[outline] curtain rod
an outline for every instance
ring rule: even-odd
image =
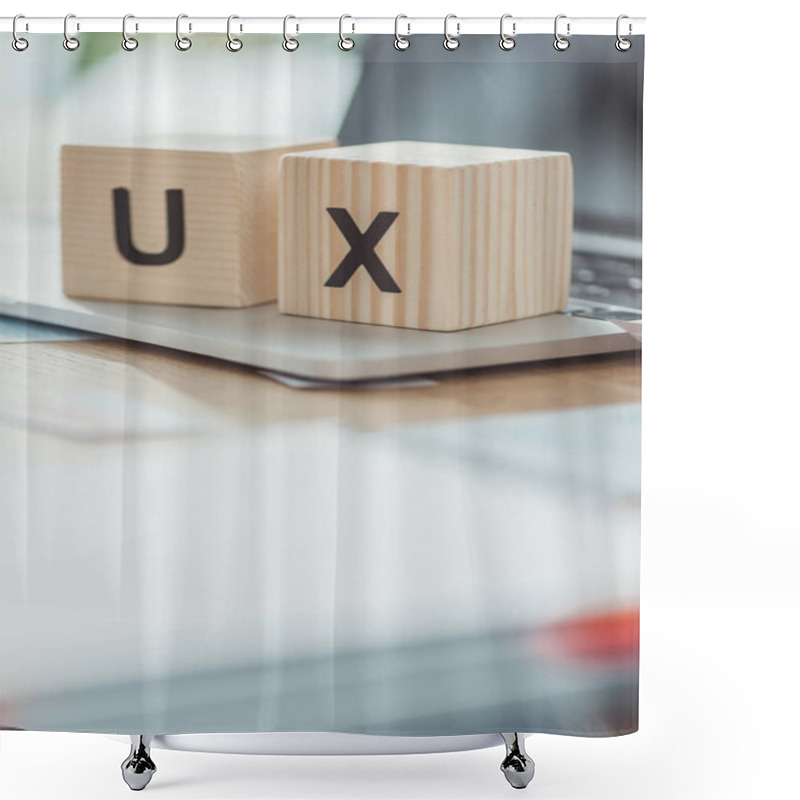
[[[562,35],[617,35],[617,17],[573,17],[559,15],[558,28]],[[395,17],[352,17],[347,15],[341,24],[344,34],[395,34]],[[500,17],[461,17],[451,15],[448,25],[450,33],[461,35],[484,34],[500,34]],[[232,26],[237,35],[256,34],[282,34],[284,30],[284,17],[242,17],[234,18]],[[555,17],[505,17],[504,30],[511,35],[538,34],[554,34]],[[299,34],[340,33],[340,19],[336,17],[312,17],[299,16],[290,18],[289,28],[292,35]],[[85,17],[69,15],[69,33],[122,32],[122,17]],[[17,34],[63,33],[65,21],[63,17],[20,16],[17,23]],[[444,17],[402,17],[398,22],[400,33],[404,36],[419,34],[443,34],[445,29]],[[142,17],[130,16],[127,23],[128,33],[176,33],[176,17]],[[181,31],[188,33],[227,33],[228,17],[201,17],[182,14]],[[622,34],[626,36],[644,34],[645,17],[625,17],[622,21]],[[12,33],[13,17],[1,17],[0,32]]]

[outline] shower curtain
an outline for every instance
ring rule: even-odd
[[[149,34],[122,48],[120,34],[74,32],[75,48],[60,34],[29,35],[25,51],[2,45],[0,178],[2,311],[2,484],[0,616],[0,724],[3,728],[149,734],[278,731],[328,731],[416,736],[516,731],[610,737],[638,729],[638,693],[642,36],[626,51],[610,35],[577,37],[563,50],[544,34],[521,37],[506,50],[493,35],[466,36],[451,50],[436,35],[410,36],[408,48],[386,35],[339,36],[297,34],[290,22],[285,39],[276,35],[210,34]],[[567,326],[534,359],[529,348],[545,323]]]

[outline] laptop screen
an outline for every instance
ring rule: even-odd
[[[581,36],[565,51],[520,44],[509,52],[502,51],[495,36],[471,36],[457,52],[445,51],[438,37],[417,37],[409,49],[400,53],[386,46],[385,37],[373,36],[359,42],[364,68],[338,136],[342,145],[400,139],[421,140],[570,152],[574,164],[575,224],[572,297],[641,309],[641,104],[643,69],[643,45],[628,52],[623,62],[607,36]],[[380,100],[388,95],[394,99],[390,106]]]

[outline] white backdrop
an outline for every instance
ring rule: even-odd
[[[798,28],[800,11],[783,6],[774,18],[754,6],[686,2],[619,4],[573,0],[567,7],[523,4],[500,9],[482,0],[389,3],[385,0],[349,0],[347,8],[320,1],[296,0],[285,6],[240,0],[235,8],[196,0],[190,5],[142,0],[129,7],[112,0],[84,0],[79,7],[40,0],[5,12],[33,15],[95,14],[300,15],[428,15],[557,14],[612,16],[622,13],[648,16],[645,85],[645,314],[646,320],[640,733],[608,741],[536,736],[528,746],[539,768],[529,792],[539,800],[573,798],[648,800],[765,797],[777,800],[796,796],[796,734],[800,697],[796,676],[800,592],[796,576],[800,539],[794,506],[798,436],[797,332],[792,305],[800,285],[795,241],[798,160],[790,94],[796,69],[789,32]],[[159,777],[149,789],[166,798],[482,798],[508,796],[510,790],[499,773],[500,749],[447,755],[295,759],[158,752]],[[127,792],[118,769],[127,747],[96,735],[0,733],[0,794],[17,800],[109,798]]]

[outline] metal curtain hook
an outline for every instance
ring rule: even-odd
[[[628,50],[632,47],[632,42],[628,39],[621,36],[621,20],[630,18],[626,15],[621,15],[617,17],[616,26],[616,39],[615,46],[618,51],[624,52]],[[629,22],[628,27],[628,34],[632,34],[632,26]]]
[[[137,39],[128,35],[127,30],[127,21],[130,19],[134,19],[134,15],[130,14],[126,14],[123,18],[122,23],[122,40],[121,45],[124,50],[129,51],[135,50],[139,44]],[[135,28],[138,30],[138,23]]]
[[[394,47],[399,51],[407,50],[410,46],[410,39],[401,36],[399,32],[399,23],[401,19],[408,19],[406,15],[402,14],[395,17],[395,38]],[[407,32],[406,36],[410,36],[411,32],[410,27],[410,23],[407,23]]]
[[[176,38],[175,45],[178,50],[182,51],[186,51],[191,48],[192,44],[191,39],[181,34],[180,26],[181,20],[188,18],[188,14],[179,14],[176,19]],[[191,33],[191,22],[189,25],[189,30]]]
[[[231,24],[234,19],[239,19],[238,15],[232,15],[228,17],[227,24],[227,37],[226,48],[231,52],[237,52],[242,49],[243,43],[241,39],[232,36],[231,28]],[[242,29],[240,25],[240,32]]]
[[[504,28],[506,19],[512,19],[512,14],[503,14],[500,19],[500,40],[499,45],[502,50],[508,51],[514,48],[516,43],[513,37],[516,33],[516,23],[512,21],[512,33],[509,37],[505,32]]]
[[[64,19],[64,37],[63,46],[66,50],[71,51],[77,50],[80,45],[80,41],[75,37],[70,35],[68,29],[68,24],[70,19],[76,19],[76,14],[67,14]],[[79,25],[75,28],[79,31]]]
[[[288,24],[289,20],[296,20],[296,16],[288,15],[284,17],[283,30],[283,36],[284,40],[282,44],[283,49],[288,52],[293,52],[299,48],[299,40],[288,36]],[[296,29],[295,34],[299,33],[299,24],[295,23]]]
[[[339,18],[339,40],[338,45],[341,50],[346,51],[352,50],[355,45],[353,38],[345,37],[343,31],[343,24],[346,19],[352,19],[351,15],[345,14]],[[354,23],[351,23],[351,32],[355,32],[355,27]]]
[[[554,37],[555,35],[554,45],[555,49],[561,52],[565,51],[570,45],[570,41],[559,33],[559,20],[568,18],[564,14],[560,14],[555,17],[554,26]],[[568,21],[566,28],[568,36],[571,31],[571,25]]]
[[[28,40],[19,36],[17,30],[18,20],[25,19],[24,15],[19,14],[14,16],[12,24],[12,46],[14,50],[21,52],[27,49],[29,45]],[[26,24],[26,31],[27,29],[27,22]]]
[[[444,35],[443,46],[449,51],[453,51],[459,48],[460,42],[458,38],[460,34],[460,22],[456,21],[456,34],[452,36],[449,32],[449,22],[452,18],[457,20],[457,15],[453,14],[449,14],[445,17],[444,24]]]

